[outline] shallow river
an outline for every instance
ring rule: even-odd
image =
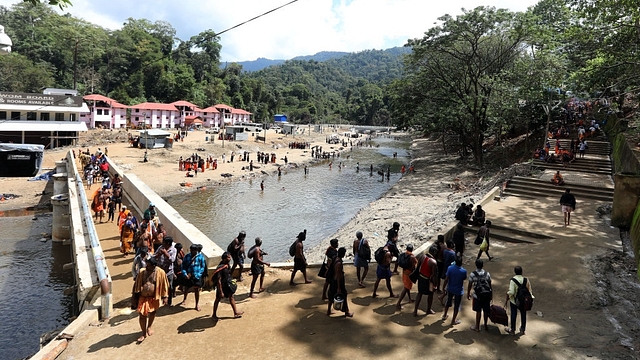
[[[203,191],[171,197],[168,201],[178,212],[224,249],[242,229],[247,232],[247,249],[254,244],[255,237],[260,236],[264,241],[263,247],[269,254],[268,261],[281,261],[289,259],[288,249],[298,233],[307,229],[306,249],[310,249],[332,234],[351,219],[359,210],[380,197],[399,180],[401,165],[409,163],[409,139],[395,140],[387,138],[375,138],[375,142],[379,147],[356,148],[352,151],[343,152],[339,158],[323,161],[309,167],[309,174],[305,176],[303,167],[288,169],[282,172],[282,176],[273,175],[232,182]],[[390,167],[391,171],[390,179],[382,178],[376,171]],[[269,174],[277,168],[273,165],[265,165]],[[265,190],[261,191],[260,183],[263,179]],[[328,144],[322,148],[326,151],[329,146],[340,147]],[[370,165],[374,165],[374,172],[370,173]],[[358,161],[361,167],[357,171]],[[331,169],[328,162],[333,162]],[[392,157],[395,151],[397,158]]]
[[[63,295],[63,289],[73,284],[73,271],[62,271],[63,264],[71,262],[70,247],[48,241],[40,242],[43,233],[51,234],[51,214],[35,215],[38,220],[32,220],[34,216],[0,217],[0,243],[2,247],[0,254],[0,342],[3,348],[0,359],[18,359],[31,355],[39,350],[39,338],[43,333],[66,326],[73,310],[73,297]]]

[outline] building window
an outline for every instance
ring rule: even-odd
[[[68,120],[72,121],[76,121],[77,120],[76,115],[77,114],[70,114],[70,119]]]
[[[103,110],[101,109],[96,109],[96,114],[98,115],[102,115]]]
[[[64,121],[64,113],[56,113],[55,116],[55,121]]]
[[[104,109],[104,115],[109,115],[109,109]]]
[[[135,121],[138,122],[139,122],[139,117],[135,117]]]
[[[135,112],[138,113],[139,113],[139,109],[135,109]]]
[[[27,120],[36,120],[37,118],[37,113],[35,112],[27,112],[27,116],[26,114]]]
[[[20,120],[20,112],[11,112],[11,120]]]
[[[51,120],[50,119],[50,114],[48,113],[41,113],[40,116],[40,120],[47,121]]]
[[[7,118],[7,112],[5,111],[0,111],[0,120],[6,120]]]

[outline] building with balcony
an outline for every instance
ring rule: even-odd
[[[128,106],[122,104],[105,96],[98,94],[91,94],[83,97],[84,100],[88,105],[90,112],[87,114],[81,114],[80,120],[85,123],[88,128],[103,128],[107,129],[114,128],[125,128],[127,125],[127,112]]]

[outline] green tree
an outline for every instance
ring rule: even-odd
[[[428,96],[437,101],[427,100],[440,113],[456,117],[461,123],[453,129],[459,134],[463,146],[471,145],[473,155],[478,165],[483,167],[483,144],[489,124],[488,113],[492,92],[501,80],[504,72],[511,68],[523,49],[522,44],[527,34],[521,14],[517,14],[501,9],[497,10],[491,7],[479,7],[469,11],[463,10],[463,14],[454,18],[448,14],[440,18],[442,24],[429,30],[422,39],[410,40],[408,44],[413,47],[413,54],[408,56],[408,71],[417,74],[421,83],[428,84]],[[440,117],[439,122],[451,120]]]

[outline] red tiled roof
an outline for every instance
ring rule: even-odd
[[[190,107],[191,108],[195,111],[200,111],[199,107],[196,105],[187,101],[181,100],[180,101],[176,101],[171,103],[171,105],[178,106]]]
[[[137,104],[129,107],[132,109],[149,110],[159,110],[172,111],[176,111],[178,110],[175,106],[171,104],[157,103],[148,102],[144,102],[144,103]]]
[[[217,104],[212,107],[214,107],[218,109],[223,109],[231,111],[233,110],[233,108],[227,105],[223,104]]]
[[[186,116],[185,119],[185,124],[189,124],[193,123],[202,124],[203,122],[200,116]]]
[[[84,101],[101,101],[106,103],[115,108],[127,108],[128,106],[122,104],[112,99],[102,95],[98,94],[91,94],[83,97]]]
[[[219,113],[220,111],[213,106],[211,106],[201,110],[202,112],[206,112]]]
[[[239,114],[250,115],[253,114],[245,110],[239,109],[232,109],[231,113],[232,112],[234,114]]]

